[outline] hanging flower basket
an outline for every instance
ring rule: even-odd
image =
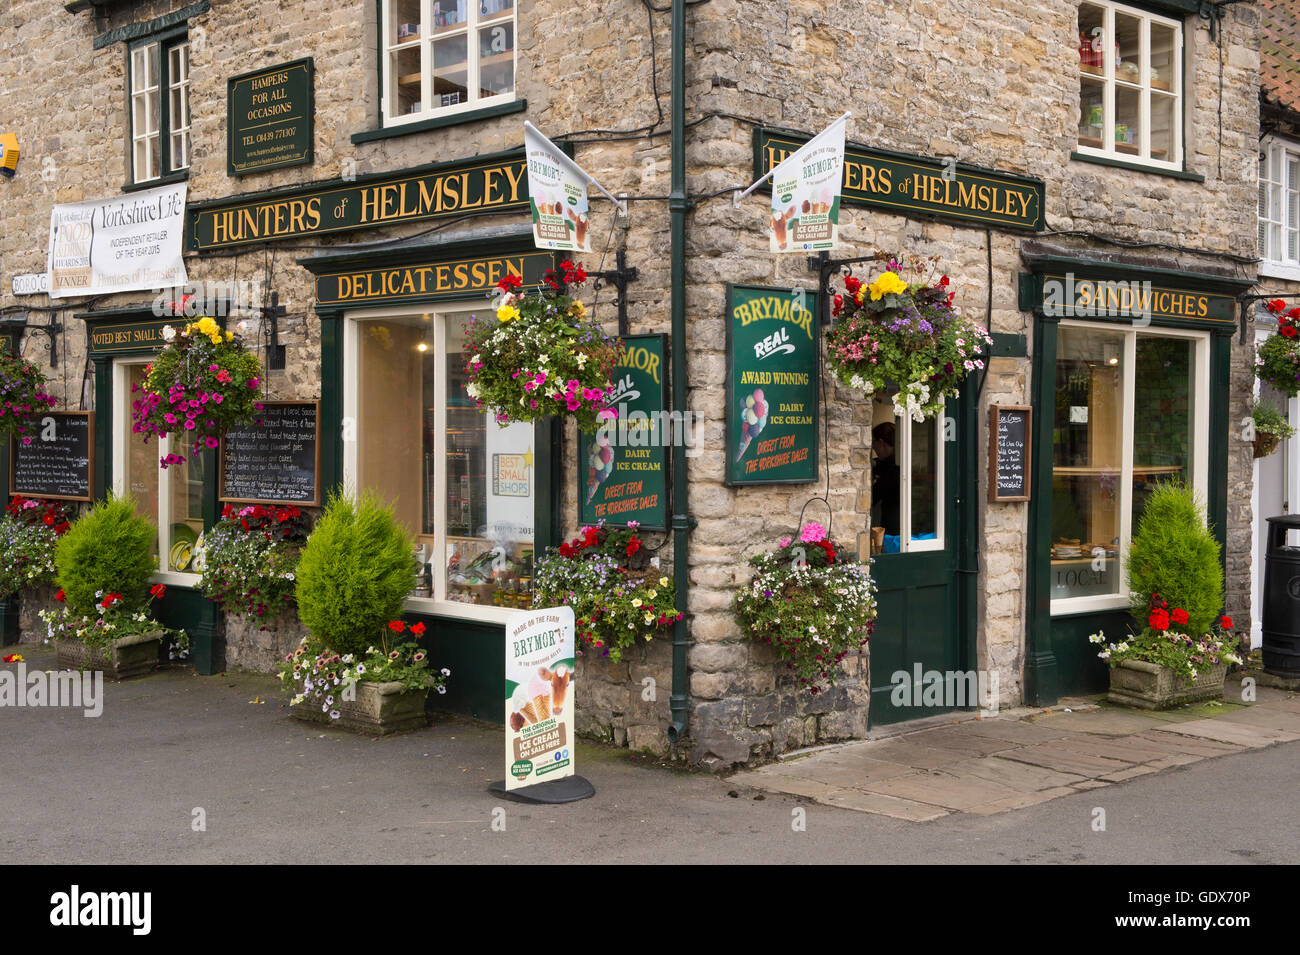
[[[1281,298],[1267,302],[1268,311],[1275,316],[1278,324],[1278,331],[1257,347],[1256,374],[1259,379],[1271,385],[1274,389],[1290,398],[1300,393],[1300,332],[1297,328],[1297,321],[1300,317],[1300,306],[1286,310],[1286,304]]]
[[[958,395],[958,387],[970,372],[984,367],[985,348],[993,342],[984,328],[962,315],[953,305],[954,293],[948,292],[949,280],[945,274],[934,285],[925,281],[909,284],[900,277],[898,262],[890,261],[888,270],[867,286],[852,276],[844,277],[844,292],[833,297],[833,315],[837,320],[827,336],[828,364],[842,383],[868,396],[898,386],[893,399],[895,413],[919,422],[934,416],[943,407],[944,398]]]
[[[144,384],[135,388],[139,396],[133,400],[133,431],[148,438],[178,435],[188,442],[196,455],[207,449],[215,449],[224,430],[252,423],[262,408],[257,391],[263,376],[261,365],[237,332],[223,331],[212,318],[204,317],[178,331],[168,325],[161,330],[166,343],[146,372]],[[172,452],[159,460],[162,468],[185,461],[184,455]]]
[[[7,445],[10,437],[19,438],[24,445],[30,445],[41,414],[56,405],[56,399],[45,392],[46,380],[37,366],[19,356],[0,351],[0,446]]]
[[[867,567],[847,558],[816,522],[804,524],[798,540],[787,537],[778,542],[776,550],[750,559],[756,572],[750,583],[736,594],[732,605],[738,621],[751,640],[771,645],[782,662],[813,695],[835,683],[841,659],[868,643],[876,616],[875,586]]]
[[[582,431],[594,432],[602,420],[617,417],[608,400],[613,390],[611,376],[623,349],[621,341],[604,333],[599,324],[587,319],[584,305],[569,294],[570,289],[585,282],[587,275],[580,265],[564,261],[559,275],[549,270],[535,293],[522,292],[520,278],[509,275],[499,283],[491,318],[473,318],[466,324],[466,372],[471,380],[467,390],[480,407],[494,414],[498,423],[531,422],[554,414],[573,417]]]

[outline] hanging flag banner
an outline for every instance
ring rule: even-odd
[[[518,612],[506,627],[505,660],[506,775],[504,784],[507,791],[574,775],[574,713],[573,674],[575,659],[575,616],[572,608],[563,606]]]
[[[775,252],[808,252],[832,249],[836,245],[844,162],[846,121],[850,114],[846,113],[772,170],[772,200],[770,224],[770,251]]]
[[[56,298],[183,286],[188,281],[181,254],[186,202],[185,183],[131,193],[114,199],[53,206],[51,215],[47,264],[50,298]]]
[[[531,208],[535,246],[542,249],[592,252],[589,228],[588,186],[592,184],[625,212],[626,204],[613,196],[529,122],[525,121],[525,147],[529,197]]]

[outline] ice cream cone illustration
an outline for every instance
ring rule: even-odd
[[[741,432],[736,461],[739,462],[744,456],[751,442],[764,428],[768,419],[768,407],[763,390],[758,388],[745,398],[744,406],[741,411]]]
[[[590,503],[605,480],[611,476],[614,467],[613,454],[608,435],[602,433],[597,435],[596,439],[590,446],[588,458],[587,492],[586,503]]]
[[[538,716],[538,721],[544,720],[550,718],[551,714],[551,701],[549,695],[544,694],[540,694],[534,698],[533,703]]]
[[[534,707],[534,703],[530,701],[521,708],[521,712],[528,724],[539,723],[539,718]]]

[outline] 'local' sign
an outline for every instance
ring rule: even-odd
[[[987,225],[1038,231],[1045,227],[1044,208],[1045,185],[1042,180],[969,166],[965,164],[849,145],[845,149],[842,200],[848,202],[882,207],[903,214],[935,216]],[[765,174],[809,141],[809,137],[756,129],[754,141],[754,177]]]

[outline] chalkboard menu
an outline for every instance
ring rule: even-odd
[[[816,294],[801,289],[736,286],[728,286],[726,333],[726,414],[727,437],[726,484],[733,485],[814,482],[818,476],[818,452],[819,326],[812,313]]]
[[[613,374],[614,390],[610,400],[619,416],[592,435],[578,433],[578,471],[580,523],[624,526],[634,520],[644,529],[668,530],[667,486],[669,426],[664,414],[667,408],[666,335],[623,336],[624,353]]]
[[[11,468],[10,493],[42,498],[82,501],[91,501],[91,475],[93,459],[93,414],[89,412],[51,412],[40,416],[31,445],[14,439],[10,456]]]
[[[1030,445],[1032,410],[1029,406],[994,406],[989,409],[990,420],[989,433],[989,501],[994,502],[1021,502],[1030,500]]]
[[[220,468],[220,500],[233,503],[288,503],[309,506],[319,505],[319,403],[315,401],[295,402],[266,402],[260,419],[261,423],[229,430],[222,440]]]

